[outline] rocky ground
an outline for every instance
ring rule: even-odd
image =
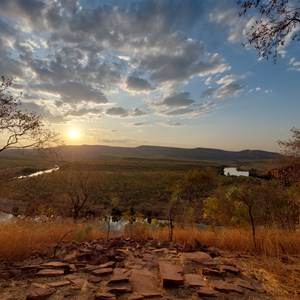
[[[35,299],[47,299],[51,300],[60,299],[86,300],[91,299],[119,300],[158,299],[172,300],[183,299],[296,299],[284,291],[260,268],[252,269],[249,264],[252,258],[248,255],[236,254],[231,254],[211,248],[184,246],[173,243],[152,241],[145,244],[140,244],[130,239],[95,240],[91,242],[77,243],[62,243],[50,253],[34,253],[31,258],[21,262],[7,263],[3,262],[0,266],[0,299],[6,300]]]

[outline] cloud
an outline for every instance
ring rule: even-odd
[[[135,108],[131,113],[132,116],[136,117],[144,115],[145,115],[147,114],[138,108]]]
[[[179,122],[175,122],[169,121],[165,123],[163,123],[169,126],[182,126],[182,123]]]
[[[192,99],[190,99],[190,93],[188,92],[178,92],[180,93],[175,93],[165,98],[159,103],[155,104],[158,105],[164,105],[170,107],[180,107],[187,106],[196,102]]]
[[[154,87],[145,79],[134,76],[129,76],[126,81],[126,85],[127,89],[139,92],[151,91],[154,90]]]
[[[43,91],[48,91],[54,93],[58,93],[64,102],[71,103],[76,103],[84,101],[86,102],[103,103],[108,103],[108,100],[102,92],[80,82],[69,81],[63,83],[59,85],[43,84],[35,86],[31,86],[34,88],[39,89]]]
[[[290,66],[289,70],[297,71],[300,71],[300,61],[298,60],[294,57],[290,59],[289,64],[291,67]]]
[[[107,108],[106,113],[107,115],[117,117],[123,117],[121,118],[128,117],[136,117],[141,116],[146,114],[146,113],[137,108],[133,109],[132,111],[125,109],[121,107],[113,107],[108,109]]]
[[[110,116],[125,117],[127,117],[129,114],[128,110],[125,109],[121,107],[113,107],[111,108],[110,108],[106,110],[106,114]]]

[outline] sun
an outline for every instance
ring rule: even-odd
[[[71,129],[68,134],[70,139],[76,139],[80,138],[81,132],[80,134],[80,130],[76,129]]]

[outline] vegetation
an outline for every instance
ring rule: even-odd
[[[12,79],[5,79],[2,75],[2,81],[0,84],[0,133],[7,141],[0,145],[0,152],[9,149],[17,149],[21,148],[23,149],[27,148],[34,149],[48,148],[57,144],[59,141],[57,133],[48,129],[45,124],[41,116],[33,112],[22,111],[20,107],[19,97],[13,96],[11,88],[13,84]]]
[[[256,20],[254,24],[247,33],[248,39],[248,44],[253,45],[257,50],[260,56],[268,59],[271,55],[272,56],[274,63],[280,54],[279,49],[289,42],[290,36],[292,40],[300,41],[300,34],[299,30],[300,18],[300,10],[299,1],[279,0],[266,1],[260,0],[238,0],[237,2],[241,9],[240,16],[245,15],[249,10],[254,9],[258,11],[261,18]]]

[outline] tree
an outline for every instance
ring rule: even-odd
[[[0,144],[0,152],[1,152],[7,149],[23,149],[27,148],[34,149],[48,148],[60,142],[57,133],[48,129],[45,124],[42,117],[33,112],[21,111],[19,97],[12,95],[11,90],[13,83],[13,79],[5,79],[2,75],[2,81],[0,84],[0,134],[4,139],[3,144]]]
[[[279,144],[283,149],[283,154],[285,154],[287,156],[296,158],[300,159],[300,130],[294,127],[291,129],[292,135],[292,139],[290,139],[287,141],[280,141],[278,142]]]
[[[271,55],[275,63],[278,56],[278,47],[284,46],[290,39],[300,41],[300,33],[299,29],[300,25],[300,0],[291,1],[287,0],[272,0],[268,1],[260,0],[238,0],[237,3],[242,10],[239,14],[241,16],[246,14],[249,10],[254,9],[259,11],[261,18],[255,21],[255,23],[247,33],[248,40],[248,44],[253,45],[257,49],[260,56],[268,59]]]

